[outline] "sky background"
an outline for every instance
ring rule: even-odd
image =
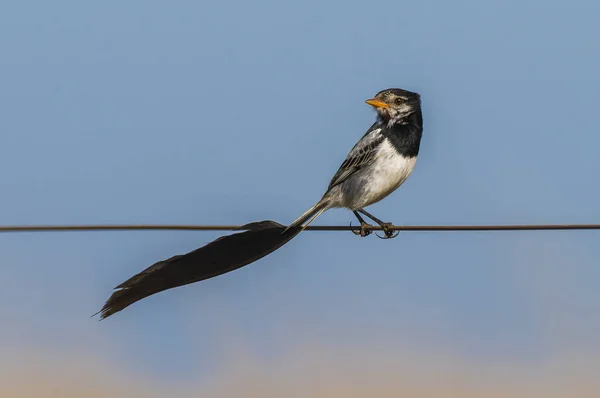
[[[598,104],[600,92],[600,3],[591,0],[429,1],[220,1],[43,2],[22,0],[0,4],[0,224],[171,223],[200,224],[240,224],[269,218],[287,224],[318,200],[349,150],[373,122],[374,112],[363,101],[384,88],[401,87],[422,94],[424,134],[415,172],[397,192],[368,210],[399,225],[517,223],[600,223]],[[406,232],[390,242],[338,232],[305,232],[268,257],[228,275],[154,295],[101,322],[92,317],[118,284],[156,261],[193,250],[221,235],[217,232],[95,232],[0,234],[0,392],[14,396],[81,396],[92,391],[117,397],[151,392],[160,397],[175,390],[183,396],[390,396],[410,392],[415,396],[599,396],[596,368],[600,368],[600,235],[597,231],[549,232]],[[347,224],[355,219],[348,210],[330,210],[316,224]]]

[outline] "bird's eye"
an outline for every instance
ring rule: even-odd
[[[397,98],[396,98],[395,102],[397,102],[395,103],[399,105],[402,104],[404,101],[404,99],[400,97],[399,97]]]

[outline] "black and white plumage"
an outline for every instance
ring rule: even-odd
[[[325,194],[315,205],[293,222],[290,226],[306,226],[326,210],[332,208],[347,208],[355,212],[363,228],[361,235],[368,235],[367,225],[357,212],[367,215],[385,228],[392,224],[382,222],[368,214],[363,208],[382,200],[403,184],[413,171],[419,150],[423,127],[420,96],[419,94],[401,89],[388,89],[380,92],[372,99],[365,101],[377,110],[377,120],[351,150],[332,179]],[[386,230],[386,236],[391,237],[391,232]]]
[[[383,227],[386,237],[394,236],[389,223],[385,223],[366,212],[363,208],[383,199],[402,185],[412,172],[418,155],[423,126],[419,94],[400,89],[388,89],[380,92],[372,99],[365,101],[377,110],[377,120],[351,150],[331,180],[327,190],[321,199],[288,227],[269,220],[249,224],[241,228],[247,231],[221,237],[200,248],[186,254],[178,255],[158,262],[120,284],[99,311],[101,319],[108,317],[147,297],[166,290],[208,279],[227,273],[256,261],[287,243],[323,212],[330,208],[341,207],[352,210],[361,223],[360,236],[370,235],[370,229],[359,213],[365,215]]]

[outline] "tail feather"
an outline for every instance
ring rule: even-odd
[[[329,202],[321,200],[312,207],[306,211],[286,228],[284,232],[293,227],[302,226],[301,232],[303,230],[319,216],[326,210],[329,208]]]
[[[119,285],[99,312],[101,320],[106,318],[145,298],[166,290],[212,278],[236,270],[262,258],[276,250],[288,242],[301,231],[293,230],[283,234],[285,226],[273,221],[267,220],[248,224],[241,227],[246,231],[220,237],[204,246],[188,253],[174,256],[156,263]]]
[[[282,246],[302,231],[323,212],[330,208],[329,201],[321,200],[302,215],[286,228],[281,224],[271,221],[265,221],[248,224],[239,229],[248,229],[244,232],[223,236],[194,251],[181,255],[176,255],[166,260],[158,262],[119,285],[98,313],[101,319],[108,317],[124,309],[134,303],[147,297],[166,290],[215,277],[233,271],[251,263],[269,254]]]

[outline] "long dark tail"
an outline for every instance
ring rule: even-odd
[[[119,285],[99,312],[102,319],[122,310],[140,300],[165,290],[215,277],[235,270],[251,263],[269,254],[286,243],[302,231],[298,228],[293,228],[284,233],[285,226],[273,221],[262,221],[245,225],[241,229],[249,229],[243,232],[223,236],[198,249],[186,254],[174,256],[170,258],[156,263]]]
[[[198,249],[186,254],[174,256],[170,258],[156,263],[118,286],[99,312],[102,319],[122,310],[134,303],[142,299],[162,291],[211,278],[235,270],[251,263],[267,255],[282,246],[298,234],[323,212],[329,208],[329,201],[321,200],[298,218],[287,228],[282,225],[272,221],[265,221],[248,224],[242,228],[248,231],[221,237]]]

